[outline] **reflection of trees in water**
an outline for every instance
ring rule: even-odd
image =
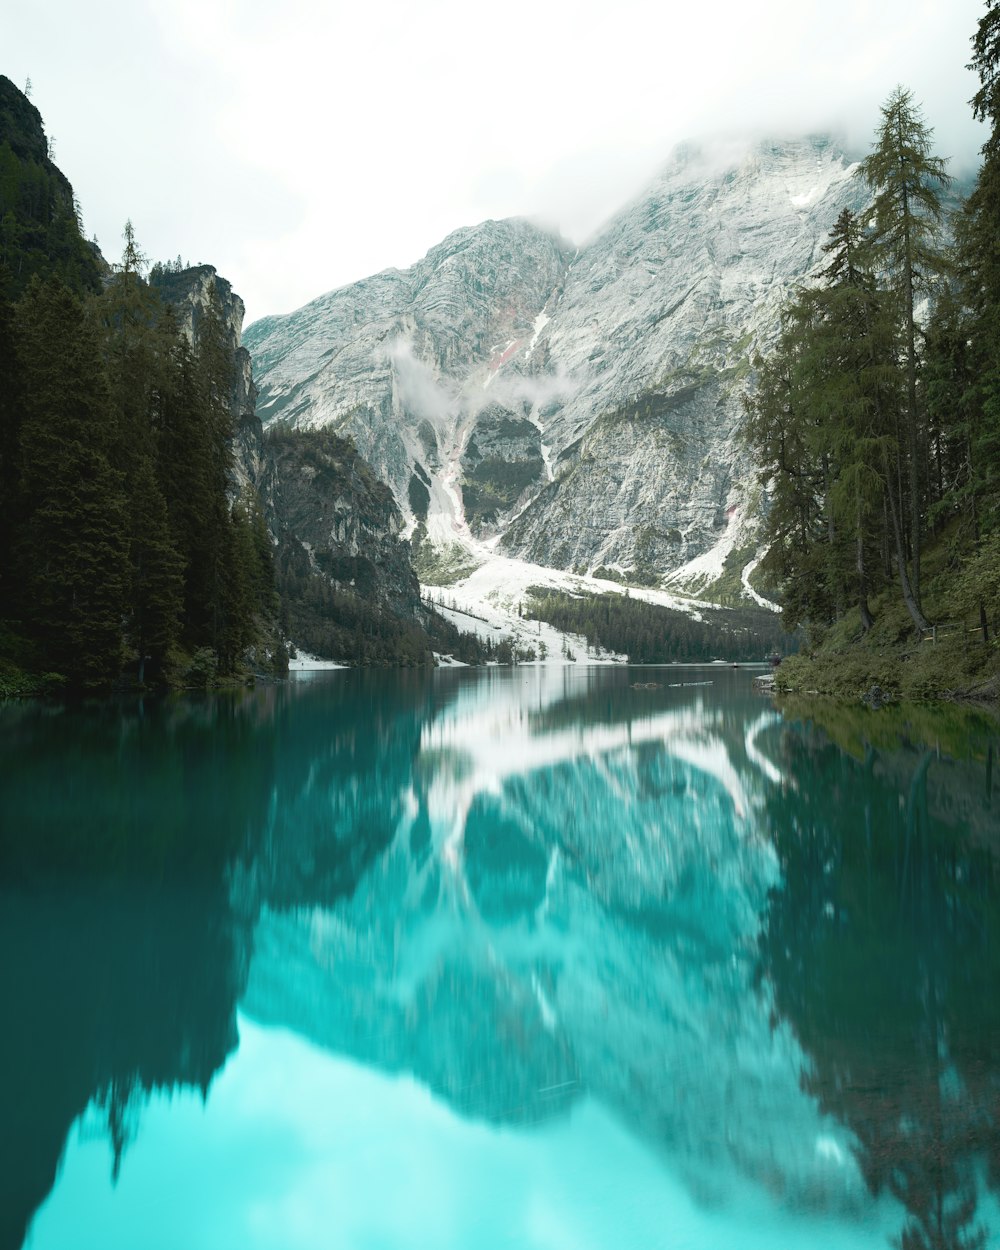
[[[905,1250],[971,1250],[985,1245],[988,1235],[977,1214],[980,1171],[994,1188],[1000,1184],[1000,814],[993,803],[990,771],[983,765],[942,759],[929,749],[912,747],[851,757],[814,730],[794,727],[783,735],[789,775],[800,779],[797,787],[769,797],[765,818],[782,862],[783,882],[772,894],[762,946],[762,969],[773,984],[776,1012],[790,1021],[812,1062],[803,1085],[857,1136],[858,1161],[872,1193],[891,1192],[908,1212],[898,1243]],[[945,823],[939,813],[967,811],[971,802],[977,810],[976,822]]]
[[[229,915],[221,885],[97,884],[88,889],[37,883],[29,892],[0,891],[0,1001],[4,1003],[5,1023],[0,1033],[0,1116],[8,1149],[6,1165],[0,1172],[0,1247],[19,1247],[32,1213],[52,1185],[68,1128],[93,1099],[104,1108],[116,1172],[141,1102],[154,1090],[183,1084],[207,1092],[210,1080],[236,1045],[234,1005],[245,977],[249,930]]]
[[[246,981],[255,911],[263,903],[291,907],[350,894],[371,860],[392,838],[429,701],[426,675],[388,683],[352,673],[339,690],[324,685],[274,688],[249,694],[59,708],[27,703],[0,718],[0,995],[6,1023],[0,1033],[0,1122],[10,1149],[0,1176],[0,1250],[17,1250],[32,1215],[53,1184],[68,1128],[91,1103],[102,1111],[116,1175],[150,1093],[182,1086],[206,1091],[237,1042],[235,1011]],[[252,888],[233,892],[236,878]]]

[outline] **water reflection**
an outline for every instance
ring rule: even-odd
[[[824,725],[791,725],[781,737],[786,774],[809,782],[767,795],[765,817],[781,858],[782,880],[772,893],[761,949],[763,967],[774,989],[776,1010],[791,1023],[810,1058],[804,1084],[824,1108],[853,1131],[858,1161],[872,1193],[891,1192],[907,1210],[899,1242],[903,1249],[983,1247],[991,1235],[978,1208],[984,1183],[995,1190],[1000,1179],[1000,814],[991,789],[996,725],[944,709],[923,727],[914,713],[892,712],[895,724],[833,710]],[[886,739],[890,727],[909,740],[888,750],[871,745],[876,733]],[[949,736],[959,759],[941,754],[941,738]]]
[[[262,897],[280,905],[349,892],[374,855],[391,837],[396,818],[394,784],[378,785],[380,763],[410,754],[429,692],[404,677],[388,700],[374,694],[370,683],[355,683],[335,705],[304,685],[236,695],[57,707],[31,703],[7,706],[0,717],[0,995],[7,1023],[0,1033],[0,1116],[10,1148],[0,1176],[0,1247],[20,1247],[33,1212],[53,1183],[68,1128],[90,1103],[98,1105],[112,1148],[115,1174],[151,1091],[181,1086],[206,1091],[237,1043],[236,1005],[245,987],[254,922]],[[275,851],[276,811],[293,814],[303,793],[327,798],[325,819],[287,835],[280,855]]]
[[[779,714],[753,695],[748,675],[729,671],[528,669],[432,675],[340,673],[247,694],[58,711],[28,704],[0,715],[0,989],[15,1026],[0,1034],[4,1120],[20,1147],[2,1177],[0,1246],[19,1247],[32,1212],[51,1187],[68,1128],[87,1106],[100,1108],[117,1170],[152,1091],[187,1086],[212,1100],[212,1080],[237,1050],[237,1008],[257,1024],[286,1026],[322,1049],[389,1074],[410,1074],[460,1115],[494,1126],[553,1126],[599,1102],[703,1202],[726,1203],[748,1181],[784,1206],[876,1225],[876,1202],[900,1201],[903,1248],[985,1245],[983,1190],[998,1180],[997,813],[992,791],[993,726],[950,716],[919,724],[836,716],[821,728]]]
[[[708,679],[634,690],[628,673],[531,672],[458,683],[425,720],[409,772],[395,779],[406,798],[393,838],[351,894],[305,910],[262,909],[244,1009],[258,1021],[286,1025],[330,1050],[392,1072],[412,1072],[462,1113],[499,1123],[545,1123],[587,1098],[597,1098],[672,1163],[703,1201],[725,1198],[738,1174],[788,1198],[862,1211],[868,1201],[836,1124],[824,1122],[798,1084],[799,1050],[789,1032],[773,1031],[767,999],[755,992],[756,934],[777,867],[773,849],[757,834],[753,815],[761,788],[776,772],[759,741],[776,718],[753,696],[747,675],[724,672]]]
[[[52,1185],[69,1126],[94,1101],[110,1142],[116,1176],[129,1140],[137,1132],[140,1109],[152,1091],[186,1085],[206,1093],[213,1076],[237,1045],[234,1007],[245,980],[250,931],[231,917],[224,893],[205,885],[169,890],[133,882],[128,889],[104,883],[88,890],[36,886],[19,894],[6,889],[0,895],[0,998],[4,1005],[4,1026],[0,1033],[0,1121],[5,1139],[4,1165],[0,1172],[0,1246],[18,1248],[32,1214]]]

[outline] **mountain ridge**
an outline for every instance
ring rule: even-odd
[[[592,572],[604,566],[648,584],[706,584],[727,553],[746,539],[760,495],[734,435],[742,414],[740,397],[754,351],[767,347],[783,296],[815,267],[826,234],[842,207],[860,208],[865,199],[848,156],[830,138],[758,142],[738,159],[691,143],[676,149],[649,187],[581,248],[522,218],[489,221],[454,231],[408,270],[389,270],[323,295],[292,314],[256,321],[245,334],[261,390],[260,415],[266,424],[327,425],[352,437],[377,474],[391,486],[418,549],[425,540],[437,551],[454,544],[485,559],[490,549],[551,568]]]

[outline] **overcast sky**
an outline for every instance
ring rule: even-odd
[[[882,102],[899,82],[912,89],[935,133],[935,151],[970,171],[983,137],[967,105],[978,83],[966,69],[972,35],[986,7],[981,0],[845,0],[836,4],[794,0],[687,0],[683,7],[664,0],[514,0],[488,5],[464,0],[155,0],[45,0],[26,2],[5,6],[0,70],[22,88],[28,78],[62,169],[75,187],[88,235],[96,234],[109,260],[120,255],[122,225],[129,216],[149,258],[212,262],[245,299],[248,319],[291,310],[325,291],[390,266],[408,267],[453,229],[492,217],[523,215],[543,221],[578,243],[642,188],[679,140],[741,132],[777,135],[836,129],[867,151]]]

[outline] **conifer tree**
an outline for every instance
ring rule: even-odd
[[[927,127],[909,89],[897,86],[881,109],[882,119],[872,152],[860,165],[859,174],[875,194],[872,206],[865,218],[879,264],[889,287],[899,299],[902,353],[906,363],[906,403],[904,412],[910,564],[911,613],[920,628],[928,628],[921,606],[920,563],[921,558],[925,430],[919,404],[917,334],[914,306],[919,294],[926,293],[947,268],[941,237],[942,210],[941,193],[950,181],[942,159],[931,154],[932,130]]]
[[[177,332],[170,355],[173,366],[160,400],[157,477],[165,500],[172,543],[184,562],[183,613],[183,637],[191,649],[211,643],[212,554],[219,510],[217,491],[213,491],[211,434],[197,377],[195,360],[186,338]],[[168,312],[167,325],[174,324],[172,314]]]
[[[771,359],[758,363],[758,387],[747,399],[745,435],[757,451],[772,502],[766,523],[769,549],[762,566],[782,583],[788,625],[809,622],[815,630],[840,615],[848,604],[857,606],[865,630],[873,624],[868,598],[877,578],[869,550],[884,499],[898,522],[899,510],[894,480],[898,458],[897,419],[902,388],[895,360],[896,325],[894,300],[878,289],[858,219],[847,209],[839,217],[824,248],[828,260],[816,286],[802,291],[785,313],[784,329]],[[901,529],[893,527],[903,598],[911,604]]]
[[[817,374],[822,396],[818,421],[824,431],[831,482],[829,496],[832,528],[837,521],[851,537],[840,559],[840,574],[845,580],[844,598],[858,607],[865,631],[873,624],[868,598],[872,577],[866,547],[873,523],[888,488],[898,451],[894,430],[899,387],[893,359],[893,326],[891,304],[877,288],[859,220],[846,208],[840,215],[823,250],[829,261],[819,276],[825,284],[811,295],[818,309],[816,350],[823,367]],[[853,572],[849,572],[848,548],[853,547]],[[905,560],[899,561],[905,575]]]
[[[1000,138],[997,125],[1000,115],[1000,9],[990,0],[973,39],[973,60],[968,67],[978,74],[981,87],[971,102],[975,117],[991,127],[982,149],[983,160],[975,186],[956,222],[956,279],[941,288],[928,325],[924,377],[932,450],[929,466],[936,495],[931,514],[942,519],[956,518],[952,542],[965,561],[952,585],[956,609],[977,613],[983,642],[990,640],[990,617],[1000,612],[1000,472],[1000,250]]]
[[[1000,236],[1000,5],[990,0],[973,40],[974,56],[969,67],[977,71],[981,85],[972,102],[974,116],[991,127],[982,149],[983,162],[974,188],[958,225],[959,257],[964,293],[972,314],[969,332],[974,382],[969,397],[973,455],[975,463],[976,495],[981,507],[981,521],[988,532],[1000,527],[1000,251],[996,242]]]
[[[234,524],[229,496],[233,456],[233,434],[232,401],[234,370],[233,346],[214,282],[210,285],[208,306],[203,309],[197,324],[194,361],[202,420],[207,441],[207,510],[202,521],[200,536],[206,579],[203,589],[209,645],[219,653],[224,672],[231,672],[237,656],[239,632],[234,622],[234,613],[239,612],[244,601],[240,571],[229,566],[239,557],[240,546],[233,531]]]
[[[131,452],[136,460],[151,453],[151,431],[157,386],[161,384],[166,345],[158,328],[162,313],[161,301],[143,280],[142,273],[145,263],[136,241],[131,221],[127,221],[123,231],[124,245],[122,258],[95,304],[102,328],[109,390],[118,414],[126,456]]]

